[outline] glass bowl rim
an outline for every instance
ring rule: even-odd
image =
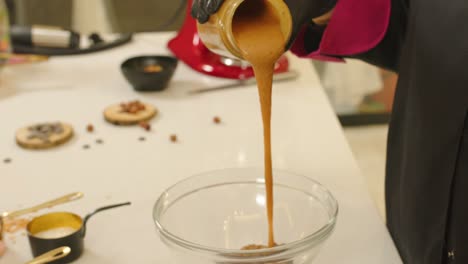
[[[169,192],[184,183],[202,177],[207,177],[207,175],[212,175],[218,172],[234,170],[244,170],[252,169],[256,170],[262,168],[256,167],[232,167],[202,172],[181,180],[172,185],[161,193],[153,208],[153,217],[156,227],[162,238],[167,239],[179,246],[186,249],[199,251],[212,254],[216,254],[225,257],[238,257],[242,254],[242,259],[249,259],[250,256],[259,259],[273,257],[277,254],[286,253],[292,249],[309,248],[318,244],[328,237],[334,229],[336,224],[339,211],[339,206],[337,200],[330,191],[317,181],[303,175],[286,170],[278,169],[273,169],[273,173],[286,173],[306,180],[320,187],[330,198],[333,205],[332,207],[333,211],[328,222],[319,229],[301,239],[270,248],[250,250],[232,249],[228,249],[206,246],[183,239],[167,230],[155,215],[161,216],[163,212],[159,212],[158,207],[162,202],[164,198],[164,194]]]

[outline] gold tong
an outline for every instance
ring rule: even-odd
[[[3,240],[4,222],[5,219],[10,218],[10,219],[18,217],[27,214],[31,213],[36,212],[43,209],[50,208],[57,205],[73,201],[79,199],[83,197],[83,193],[79,192],[75,192],[55,199],[35,206],[28,208],[10,212],[4,212],[4,213],[0,215],[0,241]]]
[[[70,247],[65,246],[50,251],[43,254],[26,263],[27,264],[43,264],[51,262],[55,260],[57,260],[67,256],[71,251]]]

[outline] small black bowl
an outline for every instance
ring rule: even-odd
[[[123,62],[121,66],[121,69],[125,77],[134,88],[136,91],[161,91],[166,88],[174,73],[178,63],[177,58],[166,56],[140,56],[130,58]]]

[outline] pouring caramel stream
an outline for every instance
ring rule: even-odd
[[[257,83],[260,101],[263,124],[264,142],[264,162],[268,227],[269,234],[268,241],[268,246],[271,247],[275,246],[273,222],[273,181],[272,168],[271,145],[271,116],[272,94],[272,83],[275,64],[276,62],[284,52],[286,40],[280,28],[280,22],[275,10],[267,0],[246,0],[240,5],[235,14],[232,27],[234,37],[242,53],[243,57],[252,65]]]

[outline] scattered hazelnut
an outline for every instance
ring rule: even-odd
[[[149,123],[145,122],[140,122],[139,125],[141,127],[147,131],[150,131],[151,129],[151,125]]]
[[[177,139],[177,135],[173,134],[171,135],[170,136],[170,141],[174,143],[177,142],[178,138]]]
[[[94,132],[94,126],[92,124],[88,124],[86,128],[87,132],[91,133]]]
[[[221,121],[220,117],[216,116],[213,118],[213,122],[216,124],[222,123],[221,122]]]

